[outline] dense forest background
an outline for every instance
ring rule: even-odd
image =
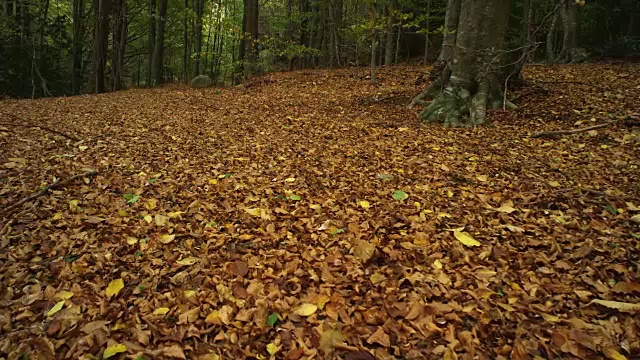
[[[42,97],[106,92],[132,87],[149,87],[168,82],[188,82],[199,74],[208,75],[216,85],[234,84],[251,75],[265,72],[313,67],[373,66],[394,64],[405,61],[431,63],[438,57],[443,37],[450,33],[445,24],[446,0],[255,0],[0,0],[0,95],[15,97]],[[597,57],[632,57],[640,54],[640,2],[632,0],[513,0],[507,34],[507,48],[527,50],[526,62],[578,62]]]

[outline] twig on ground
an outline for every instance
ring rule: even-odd
[[[573,134],[593,130],[609,126],[614,124],[618,122],[607,122],[609,123],[600,124],[583,128],[564,130],[550,131],[540,132],[532,135],[531,137],[535,138],[552,137]]]
[[[51,128],[39,125],[26,124],[6,123],[0,123],[0,125],[7,126],[23,127],[30,128],[37,128],[51,132],[64,137],[71,140],[76,141],[80,141],[80,139],[72,135],[67,134]],[[0,113],[0,115],[5,116],[17,121],[23,121],[15,115],[3,113]]]
[[[75,175],[61,181],[57,181],[41,190],[28,196],[17,202],[4,208],[3,212],[7,213],[12,210],[20,206],[25,203],[38,198],[44,195],[50,191],[65,186],[70,183],[80,178],[94,176],[98,174],[98,171],[94,170],[83,173]]]

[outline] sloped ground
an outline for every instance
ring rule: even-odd
[[[638,66],[584,65],[528,68],[527,77],[533,84],[510,95],[520,107],[517,111],[492,114],[495,126],[467,130],[418,125],[414,112],[403,107],[419,89],[413,82],[422,69],[401,67],[381,70],[382,85],[372,88],[363,69],[275,74],[246,88],[195,90],[178,87],[150,90],[133,90],[97,96],[0,102],[0,112],[78,137],[81,144],[41,129],[0,125],[0,210],[0,237],[0,357],[40,359],[142,358],[237,359],[245,358],[312,359],[420,359],[639,358],[640,350],[640,292],[638,239],[640,235],[640,135],[637,130],[616,126],[553,139],[530,138],[537,131],[588,126],[640,113]],[[97,168],[99,175],[80,179],[11,211],[6,208],[51,182],[85,172]],[[2,123],[18,123],[2,114]]]

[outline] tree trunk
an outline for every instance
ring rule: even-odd
[[[153,62],[155,42],[156,26],[155,22],[156,14],[155,16],[156,8],[156,0],[149,0],[149,6],[148,10],[149,24],[148,50],[147,76],[146,85],[149,87],[153,85]]]
[[[82,54],[83,43],[82,24],[82,20],[84,16],[84,0],[73,0],[72,21],[73,22],[72,29],[72,69],[71,73],[72,77],[72,94],[76,95],[80,93],[82,82],[81,76]]]
[[[422,111],[419,116],[423,121],[434,123],[442,123],[446,126],[472,126],[486,123],[486,112],[488,107],[499,108],[502,104],[501,87],[508,75],[507,68],[500,65],[505,62],[503,48],[511,0],[462,0],[458,25],[455,34],[455,48],[448,64],[451,74],[445,78],[443,89],[436,92],[435,97]],[[430,87],[426,92],[435,90]],[[447,23],[449,28],[453,24]]]
[[[308,46],[308,35],[309,19],[307,13],[309,9],[309,0],[300,0],[299,9],[301,19],[300,22],[300,32],[299,45],[304,46]],[[299,58],[299,66],[302,68],[306,67],[306,63],[307,57],[304,55]]]
[[[548,64],[552,64],[556,62],[555,50],[554,45],[555,33],[557,25],[558,15],[555,11],[555,0],[552,0],[552,8],[554,12],[553,17],[550,23],[549,28],[546,35],[546,56]]]
[[[246,65],[244,68],[245,76],[247,77],[257,72],[258,48],[257,49],[258,29],[258,19],[259,17],[258,0],[244,0],[243,31],[244,36],[243,49],[240,56],[244,58]]]
[[[371,81],[373,85],[377,83],[377,42],[376,36],[377,38],[375,23],[376,21],[375,10],[372,4],[370,11],[372,20],[371,39]]]
[[[438,60],[441,61],[448,62],[452,56],[456,45],[457,33],[456,33],[459,21],[461,9],[461,4],[462,0],[448,0],[447,8],[445,18],[444,30],[445,32],[443,36],[442,49]]]
[[[577,4],[572,0],[561,0],[564,2],[560,8],[560,14],[562,21],[563,34],[562,43],[562,49],[558,57],[558,62],[568,63],[573,61],[573,55],[577,47]]]
[[[195,36],[195,51],[194,72],[194,76],[200,75],[200,70],[202,47],[202,29],[203,27],[202,22],[203,14],[204,0],[194,0],[195,11],[196,15]]]
[[[397,8],[397,0],[392,0],[388,9],[388,14],[386,34],[385,54],[384,63],[387,66],[392,64],[394,59],[394,44],[395,40],[394,31],[395,24],[397,20],[396,16]]]
[[[431,1],[433,0],[428,0],[427,3],[426,25],[425,38],[425,48],[423,61],[423,65],[427,65],[428,61],[429,49],[429,45],[430,23],[430,17]]]
[[[156,40],[154,48],[153,61],[153,78],[155,86],[162,84],[164,80],[163,68],[164,64],[164,36],[167,7],[167,0],[158,0],[158,13],[156,35]]]
[[[116,0],[114,11],[115,22],[114,26],[113,35],[112,62],[112,89],[115,91],[120,90],[124,88],[124,76],[123,71],[127,37],[127,23],[126,0]]]
[[[106,91],[105,80],[105,73],[108,54],[109,24],[109,15],[112,5],[110,0],[98,0],[98,17],[96,23],[96,34],[94,46],[96,65],[94,73],[95,79],[95,93],[103,93]]]
[[[189,61],[188,26],[188,18],[189,0],[184,0],[185,11],[183,21],[183,78],[185,83],[189,83],[189,65],[190,61]]]

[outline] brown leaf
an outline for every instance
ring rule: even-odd
[[[347,360],[374,360],[376,359],[372,354],[367,351],[363,350],[358,351],[350,352],[346,354],[344,359]]]
[[[385,333],[382,327],[378,327],[376,331],[366,340],[367,343],[372,344],[376,343],[386,348],[386,347],[390,347],[390,339],[389,335]]]
[[[247,274],[249,270],[247,264],[245,262],[238,260],[227,265],[227,269],[230,273],[243,277]]]
[[[354,255],[364,264],[368,262],[374,254],[376,249],[375,245],[372,244],[367,241],[363,240],[356,240],[354,251]]]

